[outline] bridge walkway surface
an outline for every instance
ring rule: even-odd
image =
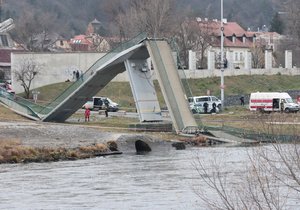
[[[155,72],[159,79],[159,83],[172,118],[175,129],[177,133],[188,130],[197,130],[197,124],[190,111],[188,105],[181,82],[171,51],[170,47],[166,41],[162,40],[149,40],[145,34],[142,34],[123,44],[101,58],[92,66],[75,82],[50,103],[44,106],[38,105],[24,99],[16,100],[12,97],[9,104],[5,98],[2,100],[6,105],[16,109],[19,113],[28,115],[37,120],[48,121],[63,122],[67,119],[79,109],[80,109],[87,100],[95,95],[111,81],[118,74],[126,71],[125,61],[129,59],[133,60],[138,59],[144,60],[150,57],[154,65]]]
[[[146,43],[147,48],[153,63],[155,74],[156,75],[166,103],[175,129],[177,133],[184,132],[192,132],[198,129],[198,126],[189,108],[188,102],[179,76],[169,44],[163,40],[154,40],[156,41],[147,40]]]
[[[146,34],[141,34],[136,37],[122,44],[95,62],[85,73],[81,75],[79,79],[73,83],[64,91],[52,101],[46,105],[39,105],[20,97],[16,99],[12,94],[4,93],[2,95],[0,91],[0,99],[2,103],[9,107],[14,111],[20,114],[33,119],[36,120],[59,122],[63,122],[83,106],[86,101],[94,96],[112,80],[116,75],[125,71],[124,61],[129,58],[141,57],[145,58],[150,57],[142,41],[147,38]]]

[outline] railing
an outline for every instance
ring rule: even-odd
[[[7,92],[7,90],[1,87],[0,88],[0,101],[8,106],[17,112],[22,113],[35,118],[41,118],[37,115],[37,111],[43,108],[43,107],[30,101],[16,95],[9,92]]]
[[[8,92],[4,88],[0,88],[0,100],[8,106],[12,108],[16,111],[25,114],[29,115],[35,118],[40,118],[44,115],[46,115],[49,113],[57,106],[68,97],[75,91],[86,81],[93,76],[96,71],[107,62],[112,59],[115,55],[141,42],[147,38],[147,33],[142,33],[130,40],[119,45],[119,46],[112,50],[93,64],[85,73],[81,75],[79,79],[71,85],[52,101],[45,106],[39,105],[16,95]]]
[[[81,75],[79,79],[71,85],[63,92],[56,98],[51,102],[47,104],[45,108],[38,112],[44,115],[46,115],[47,114],[57,106],[64,100],[72,93],[77,89],[86,81],[103,65],[108,61],[113,58],[116,54],[125,50],[139,43],[148,37],[145,33],[142,33],[130,40],[124,43],[123,43],[116,48],[111,51],[94,63],[85,73]]]
[[[260,142],[291,142],[298,141],[300,140],[300,136],[294,135],[275,134],[262,132],[257,132],[250,130],[243,129],[241,128],[237,128],[229,126],[221,126],[217,127],[209,126],[205,126],[205,130],[215,130],[222,131],[229,134],[242,138],[256,140]]]

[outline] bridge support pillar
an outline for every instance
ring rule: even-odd
[[[146,59],[129,59],[125,61],[125,66],[128,73],[130,84],[135,102],[138,114],[139,114],[140,122],[162,121],[161,109],[158,101],[156,91],[153,82],[152,77],[154,73],[151,69]]]

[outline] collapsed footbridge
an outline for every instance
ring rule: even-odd
[[[12,109],[20,114],[28,116],[33,119],[49,122],[63,122],[83,106],[87,99],[93,97],[113,79],[117,74],[127,71],[129,76],[130,83],[136,106],[141,122],[158,122],[163,121],[159,104],[152,79],[153,72],[157,79],[161,89],[169,112],[172,120],[174,130],[178,133],[183,132],[196,132],[198,128],[197,124],[189,108],[185,93],[174,60],[171,49],[166,40],[155,40],[147,38],[145,35],[140,35],[121,45],[97,61],[75,82],[50,103],[44,106],[33,103],[19,97],[16,97],[0,89],[0,101],[8,106]],[[151,66],[148,61],[149,56],[151,59],[154,71],[151,70]]]

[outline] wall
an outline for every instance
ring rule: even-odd
[[[63,82],[67,80],[73,81],[73,76],[72,72],[78,70],[84,72],[100,58],[105,54],[102,53],[12,53],[11,59],[12,81],[13,88],[17,94],[24,91],[22,87],[16,81],[13,73],[18,67],[20,60],[25,58],[29,59],[32,58],[44,66],[40,74],[34,79],[32,84],[31,89],[55,83]],[[276,74],[289,75],[300,75],[300,68],[293,68],[289,69],[281,68],[275,68],[271,69],[225,69],[224,76],[251,75],[272,75]],[[197,70],[179,70],[180,76],[183,78],[197,78],[216,77],[220,77],[220,69],[215,69],[209,70],[205,69]],[[126,70],[125,72],[116,76],[116,77],[112,80],[116,82],[129,81],[128,76]],[[152,78],[155,79],[155,74]]]
[[[272,69],[251,69],[247,70],[243,69],[225,69],[224,74],[224,76],[229,76],[248,75],[273,75],[277,74],[288,75],[300,75],[300,68],[293,68],[289,69],[281,68],[274,68]],[[220,77],[221,73],[220,69],[206,70],[208,69],[202,69],[200,70],[179,70],[180,77],[183,78],[199,78],[216,77]],[[113,81],[120,81],[118,82],[124,81],[128,81],[127,71],[123,73],[118,75]],[[155,74],[153,78],[155,79]]]
[[[42,66],[41,71],[32,82],[31,89],[37,88],[43,86],[55,83],[63,82],[68,80],[73,81],[73,72],[78,70],[84,72],[91,66],[100,58],[106,54],[102,53],[85,53],[82,52],[78,53],[11,53],[11,68],[12,86],[16,93],[24,92],[24,90],[16,80],[14,73],[19,67],[21,62],[25,59],[33,59],[37,63]]]

